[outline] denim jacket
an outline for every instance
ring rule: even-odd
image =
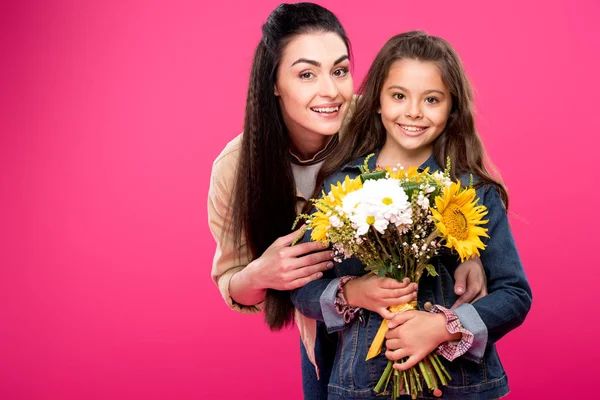
[[[481,252],[481,260],[487,277],[488,295],[471,304],[462,304],[454,310],[464,327],[474,334],[474,340],[469,352],[451,363],[441,358],[452,378],[448,386],[443,389],[443,399],[496,399],[509,393],[508,380],[497,353],[495,342],[523,322],[531,306],[532,296],[509,225],[507,214],[497,190],[490,186],[482,186],[477,189],[477,196],[488,209],[486,228],[490,237],[482,239],[487,248]],[[339,337],[338,346],[328,389],[330,399],[375,399],[376,394],[373,390],[387,363],[384,348],[380,355],[365,362],[367,351],[382,321],[378,314],[364,310],[362,321],[356,319],[347,324],[335,309],[334,302],[340,277],[348,275],[360,276],[365,274],[364,267],[357,259],[352,258],[338,263],[320,279],[312,282],[292,292],[292,301],[302,314],[324,322],[329,332],[338,332]],[[420,281],[417,301],[419,310],[423,310],[426,303],[436,304],[449,308],[457,299],[454,290],[454,271],[460,262],[457,256],[446,252],[431,260],[439,276],[432,277],[425,274]],[[363,157],[348,164],[325,181],[323,189],[327,192],[330,185],[344,180],[346,174],[353,178],[360,174],[359,167],[365,162]],[[430,167],[430,173],[441,169],[432,155],[420,168]],[[369,160],[369,169],[375,170],[377,154]],[[466,185],[470,179],[467,175],[461,182]],[[310,240],[310,232],[306,233],[305,240]]]

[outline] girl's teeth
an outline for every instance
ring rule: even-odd
[[[402,126],[402,128],[408,131],[413,132],[418,132],[423,130],[427,128],[412,127],[406,126]]]
[[[335,112],[339,110],[339,106],[335,107],[323,108],[312,108],[312,110],[321,113],[330,113]]]

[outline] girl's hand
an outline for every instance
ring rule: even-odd
[[[455,281],[454,290],[456,295],[460,296],[456,302],[452,306],[453,309],[464,303],[472,303],[487,295],[487,284],[486,275],[479,257],[475,257],[460,264],[455,271],[454,275]]]
[[[361,277],[348,281],[344,286],[344,295],[349,306],[363,308],[378,313],[382,318],[390,320],[397,314],[390,312],[387,308],[390,306],[398,305],[410,302],[415,300],[417,296],[417,283],[411,283],[407,277],[401,283],[393,278],[379,277],[371,273],[369,273]]]
[[[389,329],[385,336],[387,350],[385,354],[388,359],[393,360],[399,360],[408,357],[408,360],[402,363],[395,363],[393,367],[399,370],[406,370],[415,365],[433,351],[441,344],[447,341],[459,339],[463,336],[459,333],[455,334],[450,334],[446,327],[446,316],[442,313],[434,314],[422,311],[413,310],[396,314],[388,325]]]
[[[253,284],[255,290],[265,290],[269,288],[279,290],[292,290],[304,286],[309,282],[323,277],[323,271],[333,268],[333,252],[329,250],[320,242],[308,242],[290,246],[293,241],[300,233],[301,228],[285,236],[279,238],[257,259],[253,261],[242,271],[248,274],[249,279]]]

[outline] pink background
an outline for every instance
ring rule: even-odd
[[[214,245],[206,223],[206,199],[211,161],[241,129],[250,62],[263,22],[278,1],[208,2],[170,0],[165,2],[127,1],[1,2],[0,11],[0,399],[9,399],[281,399],[301,399],[298,336],[295,330],[270,334],[260,317],[229,312],[209,276]],[[354,45],[356,85],[360,82],[375,53],[391,35],[417,27],[447,38],[460,52],[477,93],[478,127],[493,159],[500,169],[512,196],[512,225],[534,293],[534,306],[525,324],[498,343],[510,379],[512,399],[553,398],[589,398],[598,378],[597,322],[598,290],[596,223],[598,213],[597,164],[596,137],[599,133],[600,7],[597,1],[494,2],[470,1],[388,1],[359,6],[346,1],[323,2],[340,17]]]

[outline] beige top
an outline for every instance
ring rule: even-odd
[[[231,197],[235,180],[235,172],[240,154],[242,133],[227,144],[225,148],[213,163],[208,198],[208,215],[209,227],[217,245],[214,257],[211,275],[213,280],[217,285],[225,301],[231,309],[244,313],[254,313],[262,310],[263,302],[253,306],[246,306],[235,302],[231,297],[229,291],[229,283],[232,276],[249,264],[252,260],[244,239],[242,238],[241,248],[237,252],[233,246],[233,235],[230,229],[230,207],[232,203]],[[323,162],[310,165],[292,164],[292,168],[297,185],[296,192],[296,211],[299,213],[314,189],[316,174]],[[319,152],[310,160],[303,160],[307,163],[318,157],[321,152]]]
[[[240,155],[242,133],[228,143],[213,163],[208,194],[208,221],[210,230],[216,242],[216,248],[213,261],[211,275],[213,280],[218,287],[226,303],[230,309],[244,313],[255,313],[262,310],[264,302],[251,306],[247,306],[236,303],[231,297],[229,290],[229,284],[232,276],[242,269],[252,261],[251,256],[243,239],[239,250],[233,247],[233,235],[230,228],[230,207],[232,203],[232,195],[235,182],[235,173]],[[296,321],[309,356],[314,364],[314,338],[316,334],[315,321],[307,318],[296,312]],[[354,96],[340,132],[341,137],[353,112],[356,104],[356,96]],[[297,201],[296,205],[297,213],[301,210],[307,200],[301,191],[296,189]],[[305,182],[301,186],[307,187]],[[319,156],[318,152],[313,159]],[[306,174],[302,173],[304,179]],[[314,187],[314,177],[312,185]],[[307,162],[312,160],[303,160]]]

